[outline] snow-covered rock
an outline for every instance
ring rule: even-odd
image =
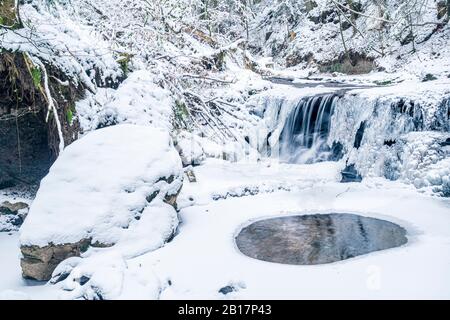
[[[63,262],[55,269],[51,283],[62,290],[61,298],[70,299],[102,300],[107,299],[155,299],[159,298],[161,287],[160,281],[156,275],[152,274],[151,269],[143,275],[141,270],[137,270],[128,265],[126,260],[119,250],[106,250],[106,252],[93,254],[85,258],[75,257],[70,258]]]
[[[172,106],[174,103],[169,91],[160,87],[156,84],[157,80],[149,71],[143,70],[131,73],[128,77],[119,87],[117,90],[107,88],[99,89],[95,95],[90,94],[85,99],[78,102],[76,106],[82,128],[85,132],[112,125],[121,123],[125,123],[141,125],[149,125],[170,130],[172,127],[171,122],[173,114]]]
[[[200,138],[193,134],[186,131],[184,131],[177,135],[175,145],[181,157],[184,166],[195,165],[200,165],[206,157],[205,152],[202,146]]]
[[[177,196],[182,186],[183,172],[180,158],[167,131],[148,127],[124,124],[93,131],[64,150],[42,182],[28,217],[21,230],[20,242],[23,255],[22,266],[24,276],[42,280],[50,278],[53,270],[58,263],[69,257],[79,255],[91,246],[102,247],[117,246],[127,248],[128,254],[156,249],[172,236],[178,224],[178,219],[174,207]]]

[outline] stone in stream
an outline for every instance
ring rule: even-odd
[[[234,292],[237,292],[241,290],[246,288],[246,286],[244,282],[232,282],[227,285],[219,289],[218,292],[219,293],[223,295],[228,295]]]
[[[342,176],[341,183],[357,182],[361,182],[362,181],[362,177],[358,172],[356,169],[354,164],[350,164],[352,165],[347,165],[347,166],[341,173]]]
[[[447,140],[441,142],[440,145],[443,147],[450,146],[450,138],[445,139]]]
[[[4,201],[0,206],[0,232],[7,232],[17,230],[23,223],[28,213],[28,204],[22,202],[12,203],[8,201]]]

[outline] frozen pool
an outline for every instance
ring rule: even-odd
[[[388,221],[352,214],[333,213],[329,214],[321,214],[290,216],[273,218],[257,221],[243,228],[236,238],[236,243],[240,251],[247,256],[264,261],[297,265],[312,265],[329,263],[347,259],[372,252],[400,246],[407,243],[406,230],[398,225]]]

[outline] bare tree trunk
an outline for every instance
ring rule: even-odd
[[[203,5],[201,9],[201,18],[205,20],[207,20],[207,27],[209,34],[210,37],[212,37],[211,19],[209,11],[210,5],[210,0],[202,0],[202,5]]]
[[[350,17],[352,24],[353,32],[353,36],[355,36],[357,32],[356,27],[356,20],[358,17],[358,15],[352,12],[351,13],[351,19]],[[353,1],[354,0],[346,0],[347,3],[349,8],[354,9],[355,9],[355,7]]]
[[[346,54],[349,56],[349,54],[345,40],[345,38],[343,32],[342,22],[341,15],[342,14],[338,13],[339,20],[340,32],[342,43]]]
[[[19,11],[18,6],[16,0],[0,0],[0,26],[16,29],[21,27],[22,25],[19,15]]]

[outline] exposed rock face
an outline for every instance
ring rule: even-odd
[[[0,82],[0,150],[0,189],[11,187],[18,184],[35,185],[47,174],[59,151],[59,137],[56,120],[52,113],[47,121],[48,99],[43,93],[43,78],[42,71],[32,64],[25,53],[2,51],[0,55],[0,79],[6,79]],[[61,71],[49,64],[44,63],[48,76],[48,83],[52,98],[57,102],[57,115],[65,145],[68,145],[77,139],[80,128],[74,105],[77,100],[83,96],[83,89],[75,84]],[[65,81],[70,85],[61,85]],[[15,90],[10,88],[17,88],[17,95]]]
[[[3,189],[9,188],[13,186],[14,186],[14,181],[12,177],[7,172],[3,171],[0,170],[0,190]]]
[[[164,202],[172,206],[176,209],[177,209],[177,205],[176,201],[178,196],[181,191],[181,186],[178,191],[174,194],[168,195],[165,196]]]
[[[53,271],[59,263],[68,258],[78,256],[87,249],[90,243],[90,240],[82,240],[74,244],[54,245],[50,245],[45,247],[31,246],[22,246],[21,249],[23,256],[21,260],[21,264],[23,275],[24,277],[41,281],[45,281],[50,279]]]
[[[91,239],[83,239],[76,243],[60,244],[58,245],[50,244],[44,247],[34,246],[21,246],[22,257],[21,262],[22,273],[24,278],[32,279],[40,281],[47,281],[51,279],[53,271],[63,261],[71,257],[75,257],[79,256],[90,247],[103,248],[112,246],[114,244],[106,244],[97,242],[93,243]],[[172,206],[176,209],[177,206],[176,201],[181,189],[181,185],[177,193],[172,195],[166,195],[163,201]]]
[[[351,51],[347,54],[342,54],[337,60],[327,62],[322,64],[319,69],[323,72],[335,72],[349,74],[365,74],[372,71],[377,68],[374,63],[374,59],[365,55],[355,52]]]

